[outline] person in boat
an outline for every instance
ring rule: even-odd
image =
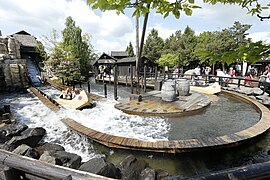
[[[72,92],[70,88],[65,89],[67,90],[63,90],[60,96],[60,98],[65,99],[71,100],[72,98]]]

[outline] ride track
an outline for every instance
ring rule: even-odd
[[[256,124],[248,128],[238,132],[221,136],[216,137],[200,138],[189,139],[183,140],[159,140],[154,142],[138,140],[138,139],[122,137],[106,134],[84,126],[81,124],[70,118],[62,119],[62,121],[66,126],[75,131],[86,136],[90,139],[96,142],[106,146],[110,148],[116,148],[132,150],[143,151],[147,151],[167,153],[177,153],[197,151],[224,148],[236,146],[255,138],[265,133],[270,127],[270,110],[266,107],[258,102],[245,96],[241,95],[238,93],[222,90],[222,93],[240,100],[250,104],[261,114],[260,118]],[[56,112],[60,109],[57,104],[51,101],[51,98],[45,97],[47,96],[36,88],[32,87],[28,89],[33,92],[43,103],[53,111]],[[92,94],[88,95],[91,96]]]

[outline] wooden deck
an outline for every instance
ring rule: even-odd
[[[142,151],[148,151],[170,153],[176,153],[196,151],[212,149],[221,148],[225,148],[238,145],[249,140],[258,136],[264,133],[269,129],[270,125],[270,113],[269,109],[264,106],[256,101],[244,96],[237,93],[226,91],[222,91],[227,95],[244,101],[252,105],[261,113],[261,117],[255,125],[244,130],[231,134],[215,137],[210,137],[202,139],[171,140],[161,140],[153,142],[148,141],[144,141],[132,138],[128,138],[111,135],[94,130],[90,128],[86,127],[79,123],[71,119],[67,118],[62,120],[69,128],[82,134],[86,136],[90,139],[111,148],[117,148],[133,150]],[[48,99],[42,97],[42,95],[37,95],[43,103],[53,110],[56,108],[54,104],[47,103]]]
[[[142,101],[140,102],[136,101],[138,100],[130,99],[126,99],[119,101],[119,103],[115,105],[115,109],[116,108],[128,114],[142,115],[147,116],[177,116],[189,113],[189,114],[197,112],[204,109],[206,107],[210,104],[210,100],[209,100],[208,96],[205,95],[200,93],[192,92],[191,92],[189,96],[180,96],[173,102],[165,102],[161,100],[161,92],[159,91],[152,91],[147,93],[145,93],[142,97]]]

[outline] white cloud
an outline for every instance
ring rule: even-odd
[[[37,37],[44,35],[49,35],[52,29],[56,29],[60,34],[63,29],[66,17],[71,16],[78,26],[82,29],[84,33],[89,33],[92,37],[92,43],[95,49],[99,52],[106,52],[114,50],[125,50],[129,42],[132,42],[135,49],[135,29],[134,20],[127,16],[122,14],[118,15],[113,11],[101,12],[94,11],[86,4],[85,0],[7,0],[9,1],[0,0],[0,29],[5,36],[16,32],[22,30],[26,31]],[[220,4],[214,6],[205,4],[198,2],[202,9],[195,9],[192,17],[182,16],[178,21],[171,15],[165,19],[160,15],[157,15],[153,10],[150,14],[146,36],[146,38],[152,28],[157,29],[160,37],[164,39],[168,37],[177,30],[183,31],[188,24],[196,32],[219,30],[224,28],[231,27],[236,19],[243,24],[253,24],[249,32],[251,37],[259,39],[270,39],[270,35],[266,32],[270,27],[270,20],[262,22],[255,16],[247,15],[247,10],[237,6],[224,6]],[[141,32],[143,18],[141,18],[140,31]],[[131,14],[131,10],[127,10],[127,14]],[[266,15],[270,14],[267,10]]]
[[[253,42],[262,41],[268,43],[270,43],[270,32],[255,32],[257,33],[252,33],[248,35],[248,38],[251,38]]]
[[[105,39],[111,44],[116,44],[115,48],[122,47],[118,44],[109,42],[115,42],[118,38],[120,39],[133,32],[132,21],[126,16],[122,14],[118,15],[113,11],[102,12],[98,15],[86,4],[85,0],[72,0],[68,1],[64,0],[45,0],[47,1],[39,0],[10,0],[8,1],[0,1],[0,29],[4,35],[9,35],[21,30],[24,30],[37,37],[44,35],[49,36],[52,29],[56,29],[60,34],[63,29],[65,21],[68,16],[71,16],[76,23],[83,31],[85,33],[92,35],[94,41],[99,42]],[[104,47],[94,44],[94,47]],[[97,49],[100,51],[107,50],[105,49]],[[123,40],[119,41],[123,43]],[[110,48],[113,48],[111,45]]]

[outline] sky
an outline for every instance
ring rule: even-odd
[[[112,51],[124,51],[131,41],[135,48],[135,19],[132,15],[133,9],[127,9],[124,14],[117,15],[115,11],[110,11],[102,12],[98,10],[93,10],[86,4],[85,0],[0,0],[0,29],[3,35],[10,35],[22,30],[24,30],[39,39],[45,36],[50,37],[54,28],[60,35],[65,26],[65,21],[68,16],[71,16],[75,23],[82,29],[83,33],[88,33],[91,37],[90,41],[93,46],[95,53],[100,54],[103,52],[108,53]],[[195,4],[203,8],[193,10],[192,16],[186,16],[183,12],[179,20],[171,15],[165,19],[160,15],[155,13],[155,11],[151,11],[147,27],[146,36],[154,28],[158,30],[159,36],[165,39],[178,30],[183,31],[188,26],[194,30],[197,35],[205,31],[219,31],[225,28],[232,27],[235,21],[238,21],[242,24],[250,24],[252,26],[248,32],[250,37],[254,42],[262,40],[270,44],[270,20],[260,21],[259,17],[247,15],[247,9],[243,9],[239,6],[233,5],[225,5],[221,4],[213,5],[203,4],[200,0],[196,0]],[[265,10],[263,15],[270,16],[270,10]],[[143,20],[141,17],[140,22],[140,29],[142,26]],[[260,0],[260,2],[267,1],[269,0]]]

